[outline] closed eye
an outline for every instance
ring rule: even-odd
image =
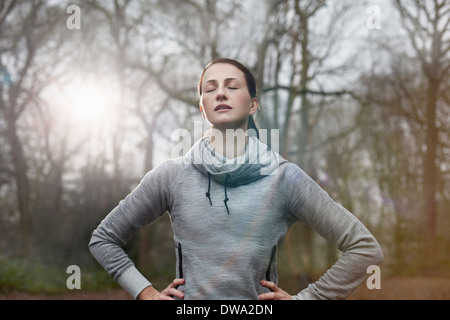
[[[204,88],[204,92],[212,92],[217,88],[214,86],[206,86],[208,87]]]

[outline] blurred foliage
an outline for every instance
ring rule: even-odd
[[[37,294],[58,294],[71,292],[66,285],[67,278],[70,277],[71,273],[66,273],[67,266],[58,266],[36,262],[28,259],[16,259],[0,257],[0,293],[6,293],[12,291],[22,291]],[[105,290],[118,287],[113,280],[100,268],[95,269],[91,267],[90,269],[81,268],[81,289],[84,291],[92,291]]]

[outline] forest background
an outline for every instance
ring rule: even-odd
[[[99,290],[114,286],[90,254],[87,246],[91,233],[100,222],[139,182],[147,171],[173,155],[174,146],[181,140],[180,132],[193,132],[196,125],[208,126],[199,114],[196,88],[202,68],[215,57],[234,58],[246,64],[257,77],[261,106],[255,118],[260,129],[278,130],[280,154],[303,168],[335,199],[365,223],[381,244],[385,257],[380,267],[382,279],[398,278],[449,279],[450,272],[450,3],[444,0],[408,1],[371,0],[256,0],[236,1],[192,0],[26,1],[0,0],[0,293],[15,291],[57,293],[66,292],[67,266],[80,266],[83,290]],[[330,267],[339,255],[335,248],[304,225],[296,224],[287,235],[279,255],[280,286],[295,293]],[[142,231],[125,247],[138,267],[156,286],[164,287],[175,277],[175,252],[168,214]]]

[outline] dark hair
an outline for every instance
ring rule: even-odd
[[[226,64],[230,64],[234,66],[243,72],[248,90],[251,98],[257,98],[257,88],[255,79],[253,75],[246,66],[239,62],[235,60],[227,58],[216,58],[205,67],[201,75],[198,87],[198,93],[200,97],[202,94],[202,84],[205,72],[209,69],[208,68],[215,64],[223,63]],[[256,133],[257,137],[259,138],[259,133],[253,117],[250,115],[248,120],[248,124],[247,129],[253,129]]]

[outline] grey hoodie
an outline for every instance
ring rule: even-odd
[[[122,248],[135,233],[168,211],[172,224],[177,262],[176,276],[185,279],[185,284],[177,288],[185,294],[185,299],[258,299],[258,295],[270,291],[260,285],[260,280],[278,282],[277,265],[277,250],[290,226],[298,221],[308,224],[317,232],[337,246],[343,253],[335,264],[317,281],[293,297],[297,299],[342,299],[349,295],[365,278],[367,267],[381,262],[382,254],[380,246],[368,230],[356,217],[334,201],[307,175],[297,165],[291,164],[254,137],[249,137],[244,156],[232,159],[227,159],[212,149],[207,138],[199,140],[184,157],[165,161],[147,174],[140,183],[101,223],[93,233],[89,246],[93,255],[112,277],[134,297],[151,284],[138,270]]]

